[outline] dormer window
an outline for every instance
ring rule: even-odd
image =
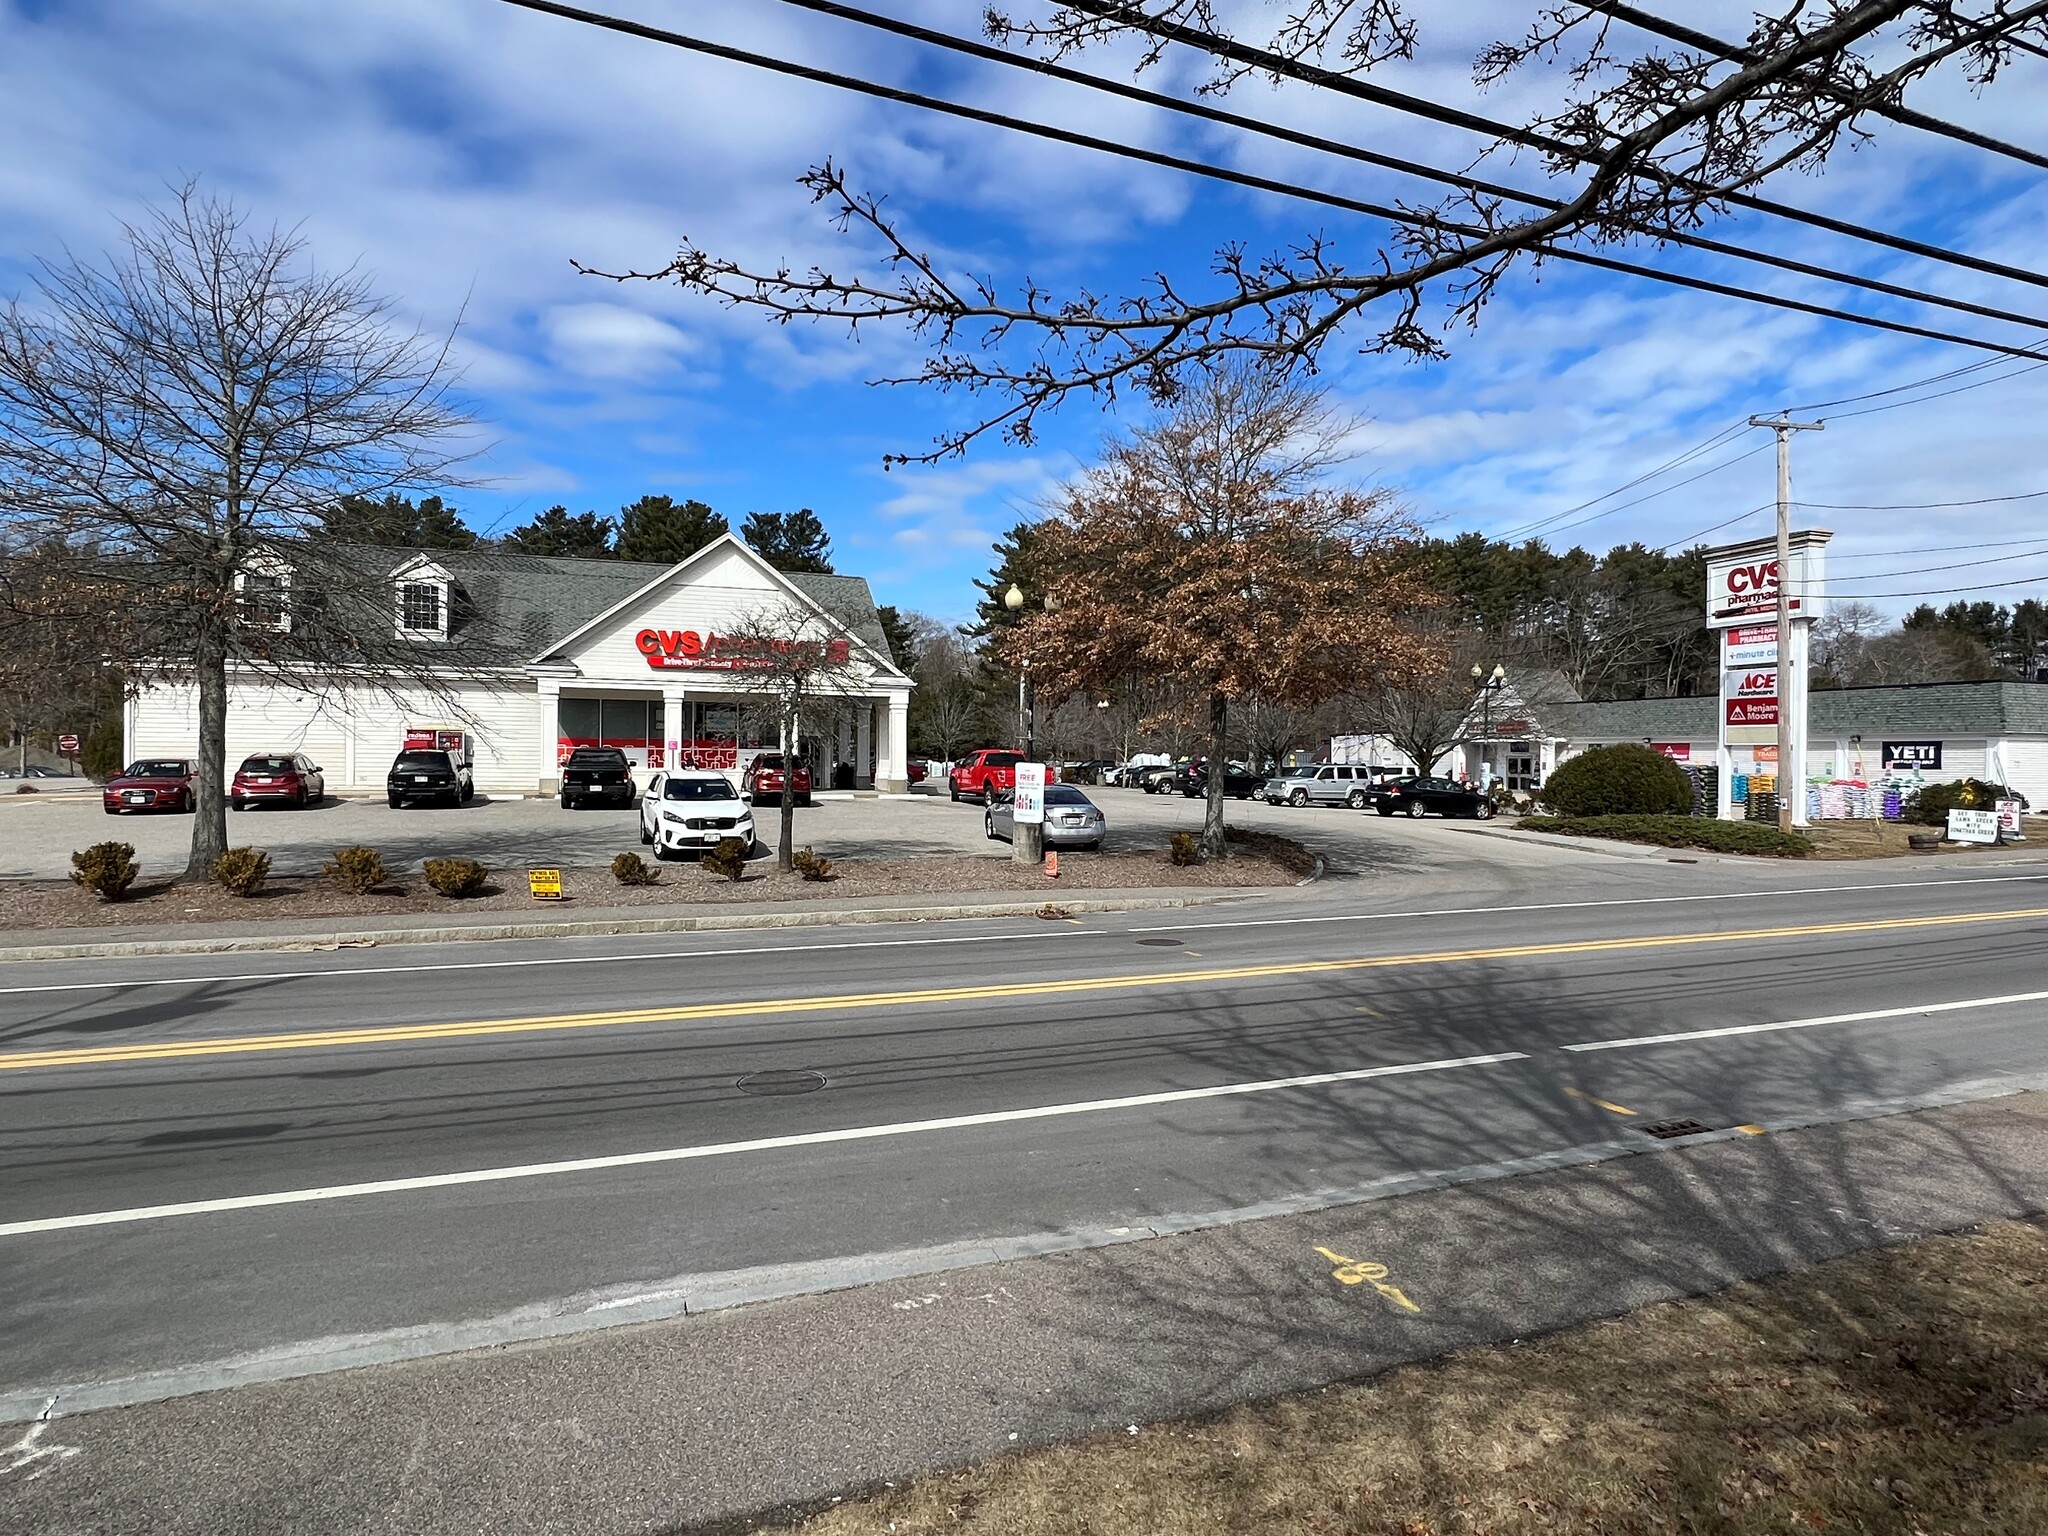
[[[447,629],[447,612],[446,589],[442,583],[430,580],[412,579],[399,584],[399,626],[402,634],[445,638]]]
[[[241,622],[249,626],[282,632],[290,630],[290,569],[280,562],[266,560],[255,562],[236,573],[235,582],[238,611]]]

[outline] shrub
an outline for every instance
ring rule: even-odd
[[[351,894],[362,895],[385,883],[388,872],[377,850],[360,844],[335,850],[333,861],[323,866],[323,874],[336,886]]]
[[[39,793],[37,786],[30,784],[22,784],[12,792],[16,795],[30,795]]]
[[[831,860],[818,854],[808,845],[793,854],[793,865],[799,875],[806,881],[823,882],[833,878]]]
[[[139,874],[132,845],[108,840],[72,854],[73,881],[109,902],[121,900]]]
[[[1771,857],[1803,857],[1814,851],[1814,843],[1802,836],[1784,833],[1767,823],[1733,822],[1689,816],[1618,815],[1582,818],[1529,817],[1516,824],[1522,829],[1566,835],[1639,842],[1657,846],[1695,848],[1711,851]]]
[[[267,852],[245,847],[228,849],[210,864],[209,873],[210,879],[236,897],[249,897],[260,891],[269,873],[270,861]]]
[[[1198,865],[1202,861],[1198,837],[1190,832],[1181,831],[1170,834],[1169,858],[1173,865],[1183,867]]]
[[[1949,809],[1992,810],[1999,799],[2020,799],[2024,805],[2024,797],[2005,786],[1973,778],[1926,785],[1908,797],[1902,809],[1902,819],[1907,822],[1945,828]]]
[[[737,882],[743,879],[747,855],[751,850],[747,840],[735,837],[722,839],[702,857],[704,866],[713,873]]]
[[[423,861],[423,872],[428,885],[441,895],[453,899],[463,899],[480,894],[489,876],[489,870],[475,860],[464,858],[434,858]]]
[[[1227,843],[1241,847],[1248,853],[1272,860],[1290,873],[1306,876],[1314,873],[1318,860],[1312,851],[1298,841],[1278,835],[1226,825],[1224,835]]]
[[[1695,802],[1691,782],[1677,764],[1648,747],[1633,743],[1593,748],[1556,767],[1537,797],[1561,816],[1580,817],[1623,815],[1687,815]]]
[[[638,853],[628,851],[617,855],[611,865],[611,871],[616,881],[623,886],[634,887],[651,886],[659,882],[662,873],[660,869],[645,862]]]

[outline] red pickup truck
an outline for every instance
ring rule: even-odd
[[[949,774],[950,799],[956,802],[970,796],[984,804],[989,803],[990,789],[1008,791],[1015,788],[1015,766],[1023,760],[1023,753],[1010,749],[979,749],[953,765]]]

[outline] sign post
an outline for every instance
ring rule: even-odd
[[[1787,532],[1784,563],[1778,556],[1778,540],[1758,540],[1708,551],[1707,623],[1721,634],[1717,812],[1722,819],[1732,819],[1735,748],[1749,748],[1755,761],[1774,760],[1783,818],[1795,827],[1807,825],[1803,787],[1806,752],[1808,643],[1812,624],[1820,616],[1829,530]]]
[[[1014,769],[1012,855],[1014,862],[1035,866],[1043,861],[1044,798],[1047,779],[1046,765],[1039,763],[1019,762]]]

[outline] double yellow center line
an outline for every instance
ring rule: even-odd
[[[854,993],[452,1022],[332,1029],[0,1053],[0,1072],[494,1037],[706,1020],[897,1008],[1207,985],[1436,965],[1874,933],[2048,919],[2048,906],[2006,911],[1464,949],[1381,956],[862,993]]]

